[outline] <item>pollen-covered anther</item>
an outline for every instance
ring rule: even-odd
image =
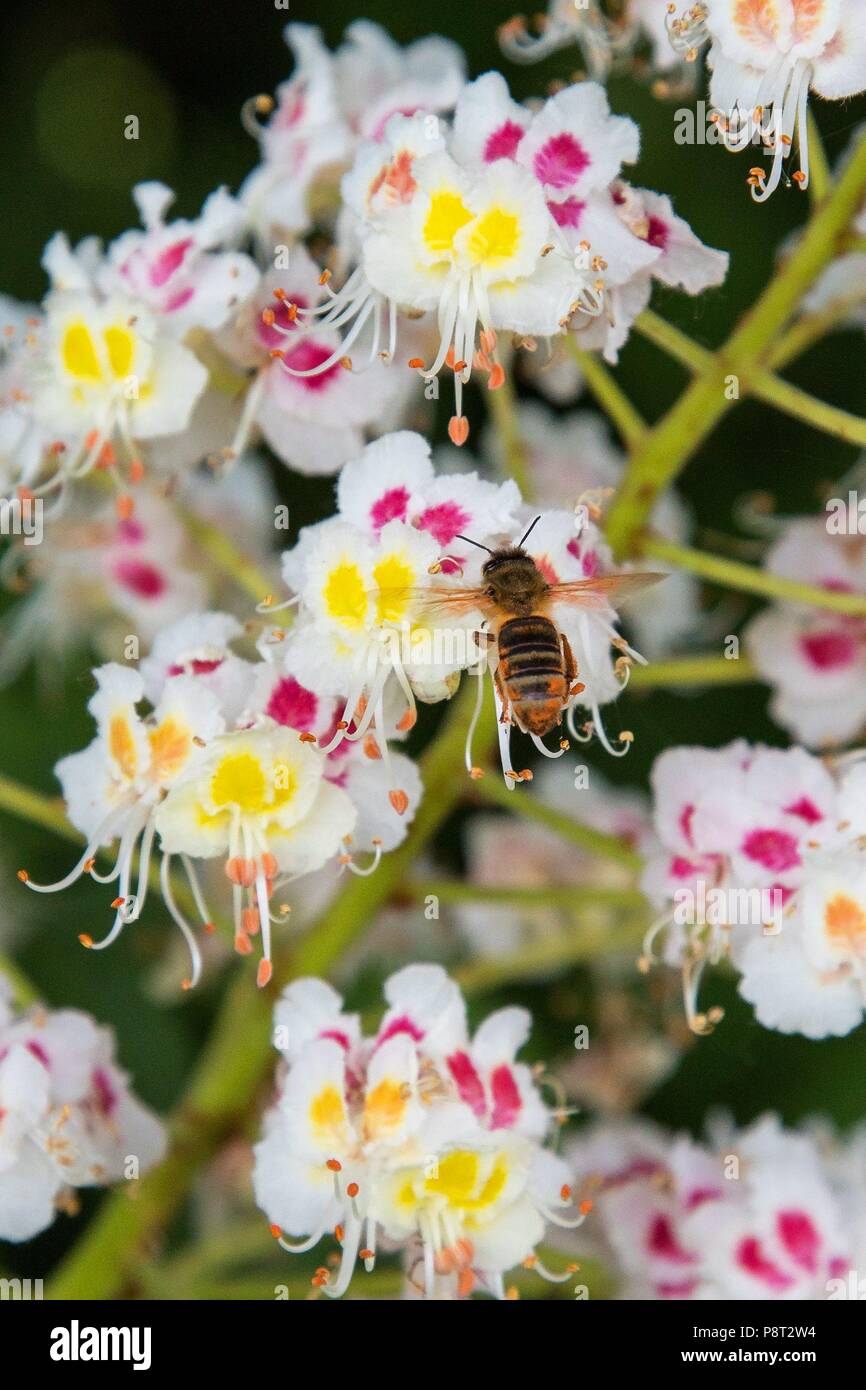
[[[80,933],[78,937],[80,944],[87,949],[91,949],[94,944],[93,939],[88,933]]]
[[[806,174],[801,169],[791,174],[792,181],[801,186],[805,185],[807,178]]]
[[[274,1238],[278,1240],[282,1238],[282,1228],[276,1224],[270,1224],[269,1229],[270,1233]]]
[[[533,771],[527,768],[520,771],[518,775],[521,782],[527,782],[533,780]]]
[[[29,880],[29,875],[27,871],[22,868],[17,871],[17,879],[23,883],[27,883]]]
[[[469,775],[472,780],[481,780],[485,775],[484,769],[476,765],[470,768]]]
[[[413,709],[407,709],[398,721],[396,726],[398,731],[403,732],[407,732],[413,728],[417,721],[417,712]]]
[[[563,1184],[560,1190],[560,1196],[562,1201],[565,1202],[570,1201],[572,1194],[572,1188],[567,1184]]]
[[[373,761],[380,760],[382,756],[376,736],[372,733],[368,733],[365,737],[362,745],[364,754],[368,759]]]
[[[399,815],[404,815],[409,805],[409,799],[407,794],[404,790],[397,788],[389,791],[388,795],[390,803],[395,811]]]
[[[320,286],[326,286],[332,277],[332,272],[328,269],[324,269],[321,274],[318,282]]]
[[[249,936],[256,935],[259,931],[260,925],[258,909],[255,907],[248,907],[243,909],[241,916],[242,928],[242,932]]]
[[[594,1204],[593,1199],[584,1199],[579,1205],[579,1210],[582,1215],[587,1215],[592,1211]]]
[[[408,360],[408,366],[413,369],[420,370],[424,370],[426,364],[422,358],[414,357]]]
[[[354,1181],[347,1184],[346,1190],[347,1196],[351,1199],[357,1196],[359,1192],[359,1184]]]
[[[270,327],[274,324],[276,316],[273,310],[269,308],[265,308],[261,314],[261,320],[263,324]]]
[[[334,1173],[342,1172],[342,1165],[338,1159],[334,1158],[328,1158],[325,1165],[328,1170]]]
[[[116,500],[116,510],[118,517],[121,521],[129,520],[133,514],[135,505],[134,500],[129,494],[120,494]]]
[[[271,980],[273,973],[273,969],[272,962],[268,959],[261,959],[258,965],[257,972],[257,984],[258,988],[264,988]]]
[[[192,989],[192,980],[187,977],[182,980],[181,985],[182,990],[186,992]]]
[[[448,428],[448,433],[452,443],[457,447],[464,445],[469,435],[469,423],[466,415],[453,415],[449,421]]]
[[[123,906],[125,902],[125,898],[122,896],[118,896],[113,899],[111,903],[111,908],[116,910]]]
[[[242,930],[235,934],[234,943],[234,948],[237,954],[248,955],[252,952],[252,944],[247,936]]]
[[[303,743],[316,743],[316,736],[306,730],[305,732],[299,733],[299,741]]]
[[[489,390],[494,391],[499,389],[504,385],[506,378],[505,370],[501,363],[496,362],[492,366],[489,375],[487,385]]]
[[[235,856],[226,861],[225,872],[230,881],[239,886],[250,886],[255,882],[256,874],[256,867],[255,860],[239,856]]]
[[[348,356],[344,356],[340,358],[340,365],[344,370],[351,371],[353,367],[352,359]]]
[[[282,349],[274,348],[269,350],[269,354],[270,358],[283,361],[286,355]]]
[[[564,738],[559,740],[559,748],[564,752],[569,751],[570,747],[570,741]]]

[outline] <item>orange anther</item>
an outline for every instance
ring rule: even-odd
[[[27,871],[22,868],[17,871],[17,878],[23,883],[27,883],[29,880],[29,875]]]
[[[118,896],[113,899],[110,906],[114,909],[118,909],[124,905],[125,899],[123,896]]]
[[[265,987],[271,980],[273,972],[272,962],[268,959],[262,959],[259,963],[257,973],[257,986],[261,988]]]
[[[450,420],[448,427],[448,433],[451,440],[455,446],[460,447],[466,442],[469,434],[469,424],[468,419],[464,416],[459,416],[453,415]]]
[[[563,1202],[571,1200],[572,1190],[569,1184],[563,1184],[560,1191],[560,1196]]]
[[[417,721],[417,714],[415,710],[410,708],[406,710],[397,723],[397,730],[401,732],[406,732],[412,729],[415,725]]]
[[[390,803],[398,815],[404,815],[409,805],[409,798],[405,791],[401,789],[392,789],[388,794]]]
[[[133,514],[135,505],[132,497],[127,494],[121,494],[116,499],[116,510],[118,517],[121,521],[129,520]]]
[[[493,364],[492,368],[489,375],[487,385],[489,390],[494,391],[502,387],[506,379],[504,367],[499,362]]]
[[[408,360],[408,365],[410,368],[423,370],[425,365],[425,364],[422,358],[414,357]]]
[[[282,1235],[282,1230],[280,1226],[276,1224],[271,1224],[269,1228],[271,1235],[276,1239],[280,1239]]]
[[[342,1169],[342,1164],[336,1158],[331,1158],[326,1161],[326,1167],[333,1172],[340,1172]]]
[[[81,933],[78,938],[82,946],[88,949],[93,948],[93,939],[89,934]]]
[[[309,732],[301,732],[299,735],[299,740],[303,743],[317,743],[316,736]]]
[[[579,1210],[582,1215],[587,1215],[593,1208],[594,1202],[590,1199],[586,1199],[580,1203]]]
[[[243,932],[239,932],[235,935],[234,942],[234,948],[237,953],[245,955],[250,954],[252,950],[252,945],[248,937]]]
[[[353,1198],[357,1196],[359,1191],[359,1186],[357,1182],[350,1182],[347,1186],[346,1191],[349,1198]]]

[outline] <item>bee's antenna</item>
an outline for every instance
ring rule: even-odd
[[[489,554],[494,554],[494,552],[488,547],[465,536],[458,534],[455,538],[466,542],[484,550]]]
[[[535,526],[541,519],[541,515],[537,515],[534,519],[518,544],[518,548],[521,548],[525,543]]]

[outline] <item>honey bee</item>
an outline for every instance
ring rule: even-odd
[[[511,718],[524,733],[542,738],[559,724],[570,701],[586,687],[578,680],[579,670],[570,643],[549,614],[559,603],[589,608],[617,607],[621,601],[666,577],[659,573],[632,573],[551,584],[524,546],[540,517],[536,517],[518,544],[492,549],[461,535],[457,538],[487,551],[490,557],[482,566],[482,584],[478,588],[441,590],[427,600],[428,610],[455,615],[479,609],[485,617],[497,649],[494,681],[506,723]]]

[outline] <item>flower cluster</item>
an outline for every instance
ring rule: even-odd
[[[418,356],[409,360],[429,386],[447,364],[455,375],[455,412],[448,427],[452,441],[460,446],[468,436],[468,422],[462,410],[462,390],[474,367],[486,373],[488,388],[497,389],[505,379],[497,335],[506,331],[533,345],[536,338],[557,338],[574,326],[587,346],[614,356],[649,297],[653,276],[693,294],[724,279],[728,257],[704,248],[662,195],[631,188],[621,181],[621,167],[638,157],[638,128],[628,119],[611,115],[604,89],[593,83],[572,85],[533,111],[513,101],[502,76],[492,71],[462,89],[450,128],[432,115],[397,116],[386,124],[380,139],[363,144],[342,184],[344,211],[338,238],[338,260],[355,266],[343,285],[323,306],[293,301],[283,286],[265,316],[267,325],[293,344],[281,364],[290,375],[315,378],[354,361],[347,354],[361,339],[370,363],[395,359],[399,318],[436,313],[431,363]],[[308,336],[344,326],[348,331],[333,351],[307,363],[293,363],[299,324]]]
[[[164,222],[173,194],[161,184],[147,183],[134,189],[145,230],[125,233],[105,250],[93,237],[72,250],[63,234],[55,235],[42,259],[52,286],[40,312],[12,314],[3,367],[2,468],[4,491],[23,486],[29,496],[65,498],[66,484],[99,469],[121,486],[140,481],[147,465],[165,473],[195,462],[207,451],[209,434],[219,446],[224,425],[207,369],[190,345],[193,334],[217,331],[258,282],[258,269],[248,255],[224,249],[244,224],[241,209],[224,189],[212,194],[196,221]],[[122,492],[122,515],[132,512],[128,496]]]
[[[147,898],[152,853],[156,839],[162,852],[159,882],[164,902],[188,943],[193,967],[184,986],[195,985],[201,970],[201,952],[172,878],[172,859],[176,857],[188,881],[192,907],[204,930],[213,930],[195,861],[221,861],[231,889],[235,949],[246,955],[260,932],[263,952],[257,979],[264,985],[271,975],[271,925],[287,917],[288,903],[275,910],[272,899],[279,887],[332,861],[362,873],[348,848],[371,849],[375,858],[399,842],[421,793],[415,766],[401,756],[398,765],[406,789],[398,809],[389,804],[382,778],[362,760],[327,756],[318,745],[318,734],[334,728],[334,707],[265,661],[248,661],[231,651],[241,627],[229,614],[211,613],[189,616],[161,633],[139,671],[113,662],[95,670],[98,689],[88,705],[98,727],[91,746],[61,760],[57,768],[72,823],[86,837],[86,846],[75,868],[55,885],[37,885],[23,869],[18,876],[36,892],[54,892],[86,873],[96,881],[115,885],[113,925],[101,940],[82,933],[82,945],[101,950],[141,916]],[[96,866],[99,850],[116,844],[114,866],[104,873]]]
[[[324,45],[320,31],[311,25],[290,23],[283,34],[296,62],[292,77],[278,88],[276,101],[259,95],[244,108],[245,126],[260,144],[262,162],[245,180],[239,196],[252,226],[263,244],[308,233],[316,220],[339,211],[339,175],[350,166],[360,142],[379,139],[393,114],[450,112],[465,81],[465,58],[456,43],[431,35],[401,49],[379,25],[360,19],[348,27],[343,43],[332,55]]]
[[[135,1179],[161,1160],[166,1147],[163,1126],[131,1093],[126,1075],[116,1066],[112,1032],[97,1026],[88,1015],[72,1010],[45,1011],[41,1006],[16,1014],[12,1006],[12,991],[5,978],[0,976],[0,1240],[28,1241],[51,1224],[58,1208],[70,1205],[72,1189]]]
[[[670,35],[675,48],[693,61],[701,45],[709,40],[710,97],[725,146],[736,153],[754,145],[772,155],[769,173],[759,164],[750,170],[748,181],[755,201],[764,202],[778,186],[796,142],[800,164],[790,179],[804,190],[809,184],[807,109],[810,91],[827,100],[841,100],[866,90],[866,15],[859,0],[775,0],[769,5],[756,0],[701,0],[670,21]]]
[[[359,1259],[368,1271],[374,1268],[379,1238],[408,1253],[410,1282],[429,1298],[467,1297],[475,1289],[503,1298],[505,1272],[523,1261],[546,1273],[534,1251],[549,1224],[567,1228],[581,1224],[586,1212],[573,1206],[568,1166],[545,1145],[557,1117],[544,1103],[533,1070],[514,1058],[529,1036],[530,1016],[521,1008],[507,1008],[490,1015],[470,1039],[461,992],[439,966],[412,964],[385,982],[386,1011],[375,1037],[362,1037],[358,1016],[345,1013],[339,995],[322,980],[299,979],[285,990],[275,1010],[274,1042],[285,1060],[277,1100],[266,1117],[264,1136],[255,1149],[254,1193],[284,1248],[296,1254],[311,1249],[331,1233],[340,1247],[339,1267],[334,1276],[322,1265],[312,1284],[334,1298],[346,1291]],[[307,1238],[292,1243],[282,1232]]]
[[[748,649],[759,673],[773,689],[770,711],[776,721],[807,747],[823,749],[858,738],[866,725],[866,626],[863,619],[803,605],[780,603],[771,606],[751,621],[744,634]],[[830,529],[832,518],[826,515],[787,522],[764,561],[769,573],[836,593],[866,593],[866,566],[861,538],[850,535],[846,516],[841,530],[834,534]]]
[[[644,968],[650,967],[654,937],[665,930],[665,960],[682,968],[687,1014],[695,1031],[711,1028],[719,1011],[699,1012],[696,998],[704,966],[729,958],[740,975],[739,989],[765,1027],[817,1037],[846,1034],[860,1022],[866,1005],[864,962],[866,955],[866,768],[859,758],[841,762],[834,771],[798,747],[782,751],[738,741],[722,749],[674,748],[658,756],[652,774],[655,826],[662,848],[647,861],[643,883],[650,900],[666,909],[645,942]]]
[[[577,1190],[593,1194],[594,1214],[587,1233],[599,1219],[606,1253],[618,1275],[618,1298],[665,1300],[830,1300],[861,1297],[858,1270],[863,1268],[864,1134],[860,1130],[844,1142],[817,1126],[788,1131],[774,1115],[766,1115],[740,1131],[721,1119],[713,1125],[706,1143],[670,1136],[644,1120],[596,1127],[570,1145],[567,1158],[575,1170]]]

